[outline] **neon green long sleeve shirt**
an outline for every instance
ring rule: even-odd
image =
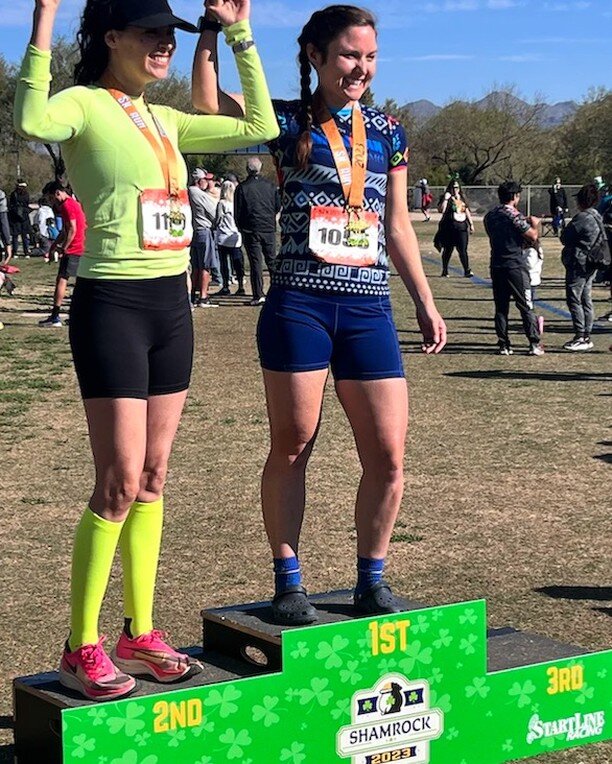
[[[83,206],[88,222],[86,249],[79,266],[78,276],[89,278],[112,279],[138,279],[177,275],[187,270],[189,251],[144,250],[141,241],[139,199],[142,190],[165,188],[163,171],[152,147],[106,89],[96,86],[75,86],[49,98],[51,54],[29,46],[21,69],[14,109],[14,124],[18,132],[28,139],[61,143],[70,182]],[[165,106],[148,105],[162,125],[175,148],[184,153],[211,153],[259,144],[277,136],[279,131],[260,60],[255,47],[236,55],[237,64],[246,106],[244,118],[186,114]],[[229,45],[252,38],[249,22],[243,21],[226,28],[225,33]],[[132,101],[154,134],[159,135],[142,97]],[[182,187],[187,188],[187,167],[179,153],[179,175]]]

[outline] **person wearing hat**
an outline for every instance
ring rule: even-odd
[[[23,253],[27,259],[30,255],[30,242],[31,228],[29,216],[30,212],[30,198],[26,181],[19,179],[16,184],[15,188],[10,195],[8,205],[8,214],[12,240],[12,246],[13,256],[17,257],[20,236],[21,238]]]
[[[188,189],[193,218],[194,235],[190,251],[192,274],[192,304],[196,307],[219,307],[215,304],[211,303],[208,292],[211,279],[211,271],[215,268],[218,259],[212,230],[216,218],[217,199],[209,192],[214,183],[214,175],[201,168],[196,168],[192,174],[192,184]]]
[[[235,149],[267,141],[279,133],[249,21],[250,0],[206,0],[206,12],[198,27],[203,36],[222,31],[235,56],[248,107],[242,117],[196,115],[149,103],[144,94],[146,85],[166,78],[176,47],[176,29],[195,32],[199,29],[174,15],[166,0],[86,0],[78,36],[80,55],[75,70],[76,85],[49,98],[52,32],[61,0],[34,0],[33,32],[18,79],[13,119],[18,132],[28,139],[62,144],[68,176],[89,223],[87,242],[79,266],[70,315],[70,342],[87,417],[96,475],[92,497],[78,525],[73,550],[71,584],[71,629],[60,663],[60,682],[94,701],[121,698],[135,690],[135,674],[145,674],[162,683],[178,680],[198,669],[187,655],[175,651],[153,624],[152,612],[163,519],[163,494],[168,460],[189,386],[193,347],[192,313],[185,295],[192,225],[183,152],[199,154]],[[111,658],[106,652],[97,625],[116,547],[120,546],[124,585],[124,627]]]

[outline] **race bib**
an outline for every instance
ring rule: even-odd
[[[151,250],[182,250],[190,245],[193,237],[192,214],[187,191],[182,189],[177,196],[171,196],[165,189],[151,189],[141,192],[142,241],[144,249]]]
[[[311,208],[309,232],[309,248],[318,259],[333,264],[355,266],[373,266],[378,260],[378,227],[379,217],[377,213],[361,211],[358,217],[339,207],[317,206]]]

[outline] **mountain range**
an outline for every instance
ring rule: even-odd
[[[545,106],[540,117],[540,124],[546,128],[554,128],[571,118],[578,108],[578,104],[574,101],[565,101]],[[403,106],[410,112],[419,123],[423,124],[440,112],[443,108],[428,100],[423,99],[407,103]],[[475,102],[476,107],[484,109],[493,106],[502,99],[510,99],[515,106],[529,106],[526,102],[511,94],[500,92],[492,92],[479,101]]]

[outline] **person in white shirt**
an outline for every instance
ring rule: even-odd
[[[235,184],[230,180],[225,180],[221,186],[220,199],[217,208],[214,226],[220,261],[220,266],[223,283],[222,288],[217,294],[225,296],[230,295],[230,263],[238,281],[238,288],[235,295],[244,295],[244,259],[242,249],[242,236],[237,227],[234,216],[234,206]]]

